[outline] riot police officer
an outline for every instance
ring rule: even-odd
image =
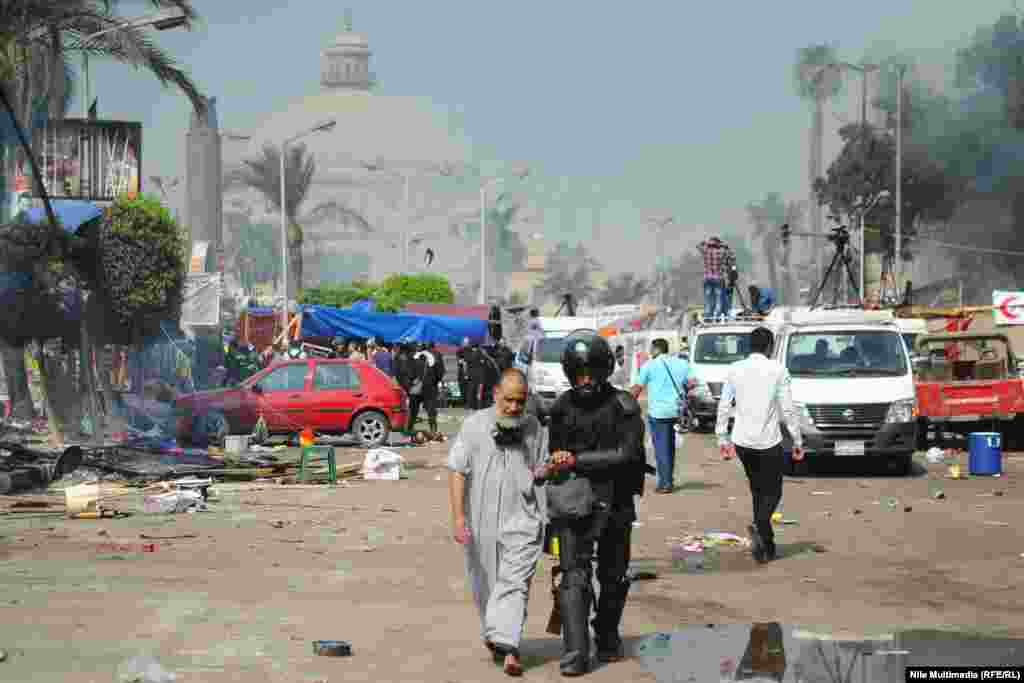
[[[590,671],[590,625],[594,628],[599,661],[615,661],[624,657],[619,628],[629,588],[630,535],[636,516],[634,495],[642,495],[646,467],[643,421],[639,404],[629,393],[615,389],[608,381],[615,367],[615,356],[604,338],[590,333],[569,337],[562,358],[562,367],[573,388],[560,396],[552,406],[549,418],[549,433],[552,461],[545,473],[553,532],[559,540],[561,581],[559,592],[564,652],[561,662],[561,674],[574,677]],[[587,480],[592,493],[592,505],[565,516],[553,503],[555,491],[568,478]],[[591,570],[596,546],[598,586],[595,617],[589,625],[593,597]]]

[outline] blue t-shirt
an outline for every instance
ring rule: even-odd
[[[679,418],[678,402],[680,395],[685,396],[688,381],[691,373],[688,361],[667,354],[662,355],[647,361],[639,370],[638,383],[647,389],[647,411],[649,416],[658,419]]]

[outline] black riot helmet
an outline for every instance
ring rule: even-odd
[[[562,368],[573,389],[574,394],[583,399],[591,398],[601,391],[614,371],[615,365],[615,356],[607,341],[593,332],[574,333],[568,338],[562,356]],[[578,376],[586,369],[593,382],[588,385],[577,385]]]

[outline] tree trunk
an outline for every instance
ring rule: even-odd
[[[83,314],[80,326],[79,361],[81,379],[79,390],[84,414],[88,416],[93,427],[92,439],[98,443],[101,438],[104,426],[98,400],[92,360],[93,345],[88,330],[87,317],[84,313],[87,303],[83,301]]]
[[[13,347],[0,339],[0,356],[2,356],[3,367],[8,393],[12,408],[12,417],[19,420],[31,420],[37,417],[28,384],[28,375],[24,355],[25,347]]]
[[[65,439],[65,427],[59,407],[53,399],[54,393],[53,389],[56,389],[56,374],[52,368],[47,367],[47,360],[43,344],[38,343],[35,355],[39,367],[40,381],[40,387],[47,417],[51,445],[58,446],[64,445]]]

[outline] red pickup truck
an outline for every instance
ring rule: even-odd
[[[1018,360],[1014,356],[1008,336],[997,333],[953,333],[922,336],[916,340],[916,393],[919,416],[933,426],[942,426],[943,431],[956,432],[973,431],[979,422],[987,423],[986,428],[992,428],[992,421],[1011,421],[1018,415],[1024,415],[1024,385],[1018,371]]]

